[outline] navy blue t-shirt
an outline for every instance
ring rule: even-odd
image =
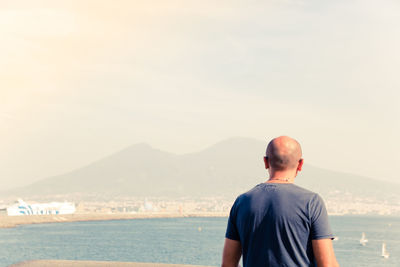
[[[269,183],[262,183],[237,198],[230,212],[226,234],[226,238],[240,241],[242,248],[244,267],[279,266],[316,266],[312,246],[312,240],[328,238],[333,238],[329,223],[326,209],[323,201],[319,195],[293,184]]]

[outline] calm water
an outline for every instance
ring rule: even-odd
[[[92,222],[57,223],[52,224],[30,225],[9,229],[0,229],[0,267],[25,260],[36,259],[60,259],[83,260],[120,261],[153,262],[174,263],[217,266],[220,264],[221,255],[227,218],[176,218],[172,219],[147,219]],[[330,218],[333,230],[340,240],[334,241],[335,251],[341,266],[400,266],[400,218],[386,217],[357,217],[343,216]],[[387,242],[387,249],[390,254],[390,259],[384,259],[380,257],[382,241]],[[359,240],[364,230],[369,241],[365,247],[359,245]]]

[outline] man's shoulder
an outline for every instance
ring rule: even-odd
[[[297,185],[293,184],[292,191],[295,195],[304,201],[307,202],[311,203],[315,201],[320,201],[321,199],[320,195],[317,193],[310,190]]]
[[[312,195],[317,195],[317,193],[293,183],[289,184],[271,183],[261,183],[256,185],[252,188],[245,192],[239,195],[238,198],[245,198],[253,195],[256,194],[262,193],[264,191],[275,191],[275,189],[285,190],[298,192],[301,193]]]
[[[318,193],[312,191],[308,189],[302,187],[295,184],[288,184],[266,183],[260,183],[255,186],[249,190],[243,193],[237,197],[237,202],[243,201],[268,193],[276,192],[278,195],[282,195],[306,198],[310,200],[313,199],[318,199],[319,197]]]
[[[305,194],[314,195],[318,195],[317,193],[305,188],[295,184],[293,184],[293,188],[296,188],[294,189]]]
[[[254,186],[254,187],[245,192],[238,196],[238,198],[247,198],[259,193],[262,191],[262,186],[263,188],[264,183],[261,183]]]
[[[255,195],[260,193],[260,188],[261,190],[262,183],[260,184],[258,184],[252,188],[247,191],[243,193],[238,196],[237,197],[235,203],[236,203],[247,200],[247,199],[251,198]]]
[[[263,198],[262,196],[266,194],[272,193],[271,196],[280,197],[285,197],[300,199],[304,202],[309,202],[320,201],[321,198],[318,193],[312,191],[308,189],[302,187],[295,184],[287,184],[265,183],[260,183],[255,186],[249,190],[241,194],[236,198],[235,202],[235,206],[241,203],[246,203],[252,200],[256,199]]]

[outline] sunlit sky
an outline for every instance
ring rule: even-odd
[[[0,1],[0,189],[6,189],[23,185],[77,168],[132,144],[145,142],[156,148],[178,154],[197,151],[225,139],[236,136],[248,137],[266,141],[278,135],[290,135],[301,142],[306,162],[319,167],[399,182],[400,117],[400,3],[396,1],[297,1],[293,0],[279,1],[95,1]]]

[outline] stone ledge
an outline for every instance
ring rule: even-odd
[[[173,264],[151,263],[124,262],[106,261],[81,261],[59,260],[34,260],[30,261],[26,261],[8,266],[11,267],[98,267],[157,267],[206,267],[208,266],[190,265]]]

